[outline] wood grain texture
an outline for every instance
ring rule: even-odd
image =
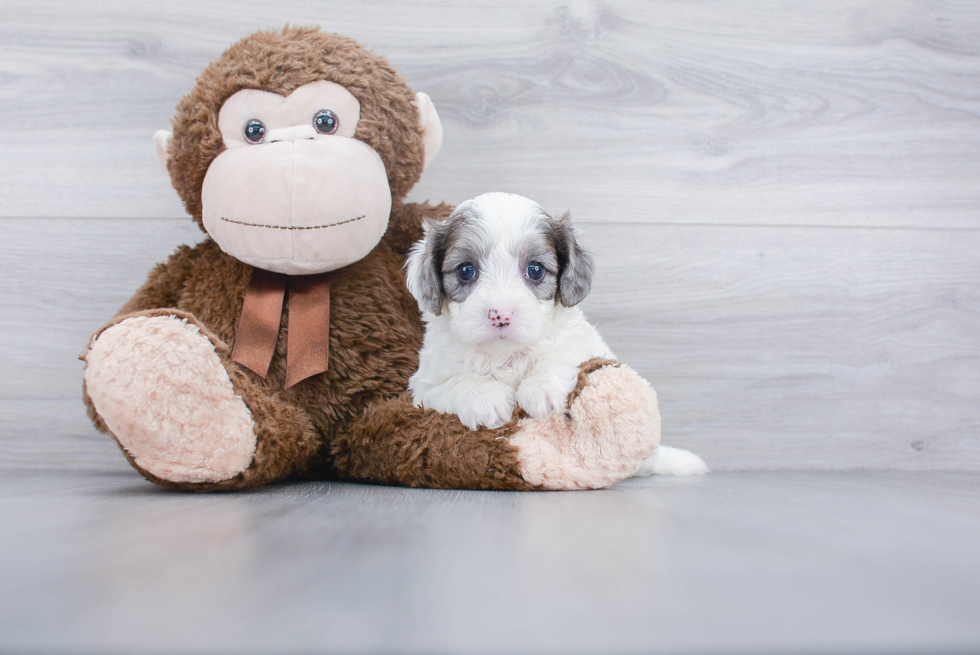
[[[666,441],[700,451],[715,468],[974,468],[980,465],[980,299],[980,5],[973,2],[779,1],[771,2],[516,1],[307,3],[298,0],[194,2],[15,0],[0,5],[0,112],[5,130],[0,162],[0,370],[0,459],[25,467],[117,466],[118,453],[87,426],[78,397],[85,340],[140,284],[150,266],[180,244],[201,238],[156,166],[149,136],[168,122],[174,106],[204,66],[235,40],[259,28],[314,23],[351,36],[388,57],[416,88],[432,94],[446,127],[446,145],[411,197],[455,202],[492,188],[525,193],[552,210],[571,209],[597,253],[599,279],[586,307],[620,356],[652,380],[662,396]]]
[[[702,477],[631,480],[607,491],[570,494],[430,491],[343,484],[280,485],[245,494],[171,494],[131,475],[85,473],[42,474],[0,470],[0,650],[12,653],[413,653],[565,653],[607,655],[626,653],[973,653],[980,649],[980,622],[976,621],[980,580],[980,475],[973,473],[719,473]]]
[[[201,2],[7,0],[0,9],[0,105],[4,122],[4,146],[0,151],[0,216],[177,217],[183,210],[153,161],[150,134],[166,126],[174,107],[200,70],[232,42],[258,28],[314,23],[352,36],[389,58],[416,88],[429,92],[444,118],[447,145],[413,196],[456,202],[490,189],[517,191],[551,205],[571,206],[588,220],[687,223],[979,227],[980,217],[980,5],[974,2],[836,0],[818,3],[790,0],[771,2],[525,1],[311,3],[299,0],[232,0]]]
[[[3,652],[312,652],[431,653],[976,652],[980,647],[977,544],[980,532],[980,3],[965,0],[756,0],[540,0],[306,2],[302,1],[3,0],[0,8],[0,637]],[[319,483],[278,485],[241,495],[170,494],[137,477],[112,440],[92,430],[79,397],[85,343],[175,246],[202,238],[157,167],[150,141],[203,67],[240,36],[286,23],[315,24],[352,36],[388,58],[415,88],[431,94],[446,126],[446,145],[411,197],[456,202],[491,189],[524,193],[553,210],[571,209],[596,257],[598,275],[585,309],[618,355],[652,381],[660,395],[665,442],[698,451],[717,472],[700,478],[631,479],[607,491],[574,494],[447,492]],[[901,469],[889,472],[723,472],[730,469]]]
[[[605,224],[583,223],[583,242],[596,252],[599,269],[594,289],[584,306],[618,356],[652,381],[660,396],[666,443],[696,450],[716,469],[975,469],[980,467],[980,313],[980,231]],[[0,454],[30,468],[30,447],[37,447],[38,460],[65,461],[59,452],[71,440],[70,452],[92,435],[79,400],[82,365],[77,359],[92,331],[102,325],[142,282],[147,269],[179,243],[196,241],[202,234],[189,220],[0,219],[6,239],[0,244],[0,305],[8,309],[0,318],[0,394],[7,432]],[[41,401],[55,401],[35,419],[30,408]],[[39,252],[56,265],[38,266]],[[111,448],[104,451],[113,461],[120,456]]]

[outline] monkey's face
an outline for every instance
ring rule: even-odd
[[[178,102],[172,133],[162,130],[153,135],[157,156],[189,213],[226,253],[256,267],[288,274],[311,274],[330,271],[361,260],[375,247],[387,229],[393,201],[403,199],[441,147],[443,128],[429,96],[416,92],[380,57],[346,37],[321,32],[318,28],[288,26],[278,30],[256,32],[233,45],[199,75],[192,91]]]
[[[354,137],[360,115],[360,102],[344,87],[325,80],[301,86],[287,96],[256,90],[242,90],[229,97],[221,106],[218,123],[225,148],[209,165],[202,187],[202,218],[205,229],[225,252],[250,265],[285,274],[311,274],[335,270],[364,258],[377,244],[386,231],[392,202],[387,173],[381,157],[371,147]]]

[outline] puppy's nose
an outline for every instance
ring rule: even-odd
[[[510,310],[505,310],[489,309],[487,315],[490,322],[493,327],[501,328],[509,325],[511,321],[513,312]]]

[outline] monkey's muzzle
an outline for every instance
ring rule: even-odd
[[[266,270],[293,275],[305,275],[332,271],[360,260],[372,251],[386,231],[391,208],[391,194],[386,171],[380,156],[370,147],[358,139],[339,137],[285,140],[265,144],[260,147],[239,147],[226,149],[210,164],[202,186],[203,222],[205,228],[223,251],[248,264]]]

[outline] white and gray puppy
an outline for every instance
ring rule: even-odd
[[[580,247],[567,214],[558,218],[548,215],[536,202],[513,194],[487,193],[460,204],[446,221],[425,221],[425,237],[413,246],[407,262],[407,286],[420,305],[426,327],[419,369],[408,382],[416,405],[455,415],[470,429],[498,427],[511,419],[515,404],[536,419],[565,408],[568,395],[576,384],[579,364],[595,356],[616,359],[613,353],[577,306],[590,292],[594,268],[592,257]],[[694,474],[708,471],[702,460],[688,451],[660,446],[639,473]]]

